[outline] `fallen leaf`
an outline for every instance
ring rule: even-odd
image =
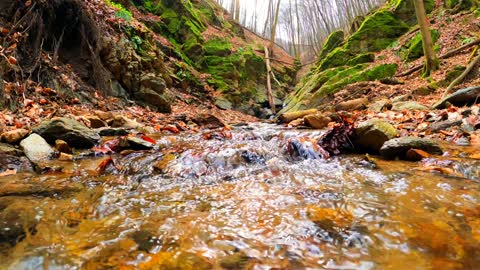
[[[16,57],[15,59],[13,56],[10,56],[8,59],[9,63],[12,65],[16,65],[17,63]]]
[[[8,169],[4,172],[0,173],[0,177],[9,176],[17,174],[17,170],[15,169]]]

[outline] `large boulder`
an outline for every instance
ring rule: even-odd
[[[33,128],[33,132],[38,134],[42,136],[48,143],[54,144],[56,140],[62,140],[66,142],[71,146],[75,148],[84,149],[93,147],[100,140],[100,136],[94,131],[88,128],[81,123],[73,119],[63,117],[61,118],[54,118],[50,120],[41,123]]]
[[[385,121],[378,119],[373,119],[360,123],[355,130],[356,136],[354,142],[355,147],[362,151],[373,153],[378,153],[380,149],[386,141],[390,140],[396,137],[398,133],[396,129],[392,125]]]
[[[26,138],[19,143],[28,159],[34,163],[43,162],[50,159],[54,156],[55,152],[50,146],[44,138],[37,134],[32,134]]]
[[[380,150],[380,154],[387,159],[396,159],[394,158],[406,159],[407,152],[411,149],[415,149],[422,150],[430,154],[437,154],[439,155],[444,154],[442,148],[435,142],[431,140],[421,138],[413,137],[402,137],[400,138],[392,139],[384,143]]]
[[[456,106],[463,106],[475,103],[480,103],[480,86],[473,86],[475,87],[471,87],[459,90],[452,94],[444,98],[438,102],[434,105],[433,104],[433,108],[438,109],[442,109],[446,107],[448,103],[452,104]]]

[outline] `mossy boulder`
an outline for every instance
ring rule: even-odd
[[[205,48],[205,54],[207,55],[222,56],[227,56],[231,54],[232,50],[232,44],[229,42],[225,40],[218,38],[217,38],[207,41],[204,46]]]
[[[413,26],[413,25],[417,24],[417,22],[415,14],[415,9],[414,4],[412,0],[392,0],[391,5],[393,6],[394,14],[409,26]],[[424,0],[424,3],[425,9],[427,13],[428,14],[434,10],[435,6],[435,0]]]
[[[375,55],[372,53],[364,53],[356,56],[349,60],[348,61],[346,64],[349,66],[354,66],[360,64],[374,62],[375,58]]]
[[[331,68],[345,65],[350,60],[356,56],[349,51],[341,47],[335,49],[325,57],[323,61],[321,61],[320,66],[320,70],[324,71],[325,70]]]
[[[303,79],[301,83],[297,86],[296,90],[286,101],[287,105],[280,113],[313,108],[321,104],[325,97],[340,90],[347,85],[364,81],[373,81],[385,78],[392,77],[395,73],[398,67],[396,64],[385,64],[371,67],[367,64],[360,64],[353,67],[339,67],[330,69],[320,72],[318,71],[310,73],[310,75]]]
[[[398,133],[396,129],[392,125],[385,121],[378,119],[373,119],[365,121],[359,124],[355,130],[356,136],[354,142],[355,147],[362,151],[365,151],[371,153],[378,153],[383,144],[387,141],[396,137]]]
[[[446,7],[452,9],[463,10],[467,10],[473,7],[478,6],[478,3],[475,2],[475,0],[446,0]]]
[[[320,59],[324,57],[336,48],[340,47],[344,41],[345,37],[345,35],[343,31],[342,30],[338,30],[331,33],[326,40],[322,48],[322,50],[320,54]]]
[[[405,47],[406,52],[405,53],[403,57],[405,61],[406,60],[411,61],[419,58],[424,55],[422,39],[421,33],[417,33],[417,34]],[[432,40],[434,44],[437,42],[440,36],[440,32],[438,30],[432,29],[431,32]]]
[[[359,30],[350,37],[344,48],[352,53],[375,52],[386,48],[399,37],[408,31],[409,27],[407,24],[394,14],[386,10],[379,10],[372,15],[366,18],[366,19],[362,24]]]

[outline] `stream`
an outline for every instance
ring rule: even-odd
[[[478,151],[472,147],[457,147],[446,145],[447,157],[437,157],[421,162],[386,161],[374,156],[356,155],[342,155],[329,159],[303,158],[288,152],[285,147],[290,138],[318,136],[323,131],[293,130],[274,125],[260,123],[233,127],[232,131],[220,131],[209,134],[151,135],[158,142],[156,149],[148,151],[130,151],[115,155],[103,174],[99,174],[97,168],[107,157],[87,157],[73,161],[51,161],[51,168],[62,167],[61,171],[39,174],[26,173],[0,178],[0,225],[0,269],[259,269],[478,269],[480,265],[480,161],[463,157],[458,153]],[[448,167],[455,176],[423,170],[425,163]]]

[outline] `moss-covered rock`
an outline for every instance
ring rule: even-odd
[[[374,62],[375,58],[375,55],[372,53],[362,53],[364,54],[360,54],[349,60],[347,63],[348,66],[354,66],[358,64],[360,64]]]
[[[367,81],[372,81],[390,77],[394,75],[398,67],[396,64],[386,64],[377,66],[369,67],[368,64],[360,64],[353,67],[340,67],[334,68],[321,72],[312,72],[309,76],[305,77],[297,87],[295,92],[286,100],[287,106],[279,113],[281,113],[312,108],[319,106],[327,95],[337,92],[347,85],[358,82]]]
[[[380,10],[368,17],[367,17],[361,26],[360,29],[351,36],[345,46],[345,49],[352,53],[375,52],[386,48],[399,37],[408,31],[409,27],[407,24],[398,17],[389,11],[385,10]]]
[[[320,70],[324,71],[325,70],[331,68],[345,65],[350,60],[356,56],[349,51],[341,47],[335,49],[324,58],[320,63]]]
[[[322,48],[322,50],[319,56],[321,60],[324,57],[336,48],[340,47],[344,41],[345,37],[345,35],[343,31],[342,30],[338,30],[331,33],[325,42]]]
[[[457,9],[458,11],[463,10],[467,10],[473,7],[478,7],[478,2],[477,2],[474,0],[446,0],[446,7],[452,9]]]
[[[405,47],[405,53],[403,57],[405,61],[406,60],[411,61],[419,58],[424,55],[422,39],[421,33],[418,33]],[[432,40],[434,44],[437,42],[440,36],[440,32],[438,30],[432,29],[431,32]]]
[[[205,43],[205,51],[206,55],[222,56],[226,56],[231,54],[232,50],[232,44],[229,42],[225,40],[219,38],[215,38]]]
[[[395,15],[403,21],[410,26],[414,26],[417,22],[415,14],[415,8],[412,0],[392,0],[390,4],[393,6],[393,10]],[[435,6],[435,0],[424,0],[424,3],[425,9],[427,13],[428,14],[434,10]]]

